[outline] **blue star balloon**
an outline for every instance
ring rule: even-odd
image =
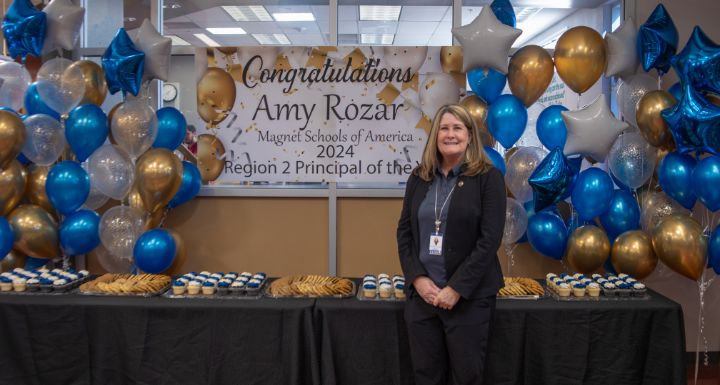
[[[676,52],[678,44],[678,32],[669,14],[663,5],[659,4],[654,10],[645,23],[639,28],[638,35],[638,54],[641,60],[643,68],[646,72],[654,68],[657,70],[660,75],[667,72],[671,65],[670,60]]]
[[[136,96],[140,89],[144,68],[145,53],[137,50],[124,28],[120,28],[109,46],[102,57],[102,64],[109,90],[113,94],[121,90],[125,93],[129,92]]]
[[[676,71],[683,84],[690,83],[697,91],[709,91],[715,93],[720,93],[720,46],[715,43],[696,25],[690,38],[682,51],[671,59],[672,66]]]
[[[675,106],[662,112],[662,117],[668,124],[679,153],[686,153],[692,151],[708,151],[717,153],[720,149],[715,126],[720,122],[720,108],[711,103],[699,93],[690,84],[684,84],[682,97]],[[703,140],[707,138],[708,144]]]
[[[516,27],[516,16],[514,12],[513,8],[509,0],[494,0],[490,6],[497,19],[504,24],[512,27]]]
[[[537,212],[547,207],[559,202],[569,189],[577,176],[579,169],[579,162],[575,161],[570,161],[563,154],[562,148],[558,146],[546,156],[536,168],[529,178],[529,183],[533,190],[534,209]]]
[[[15,58],[19,56],[24,59],[27,55],[32,55],[40,58],[45,39],[47,24],[47,17],[45,13],[40,11],[35,8],[30,0],[15,0],[9,7],[3,20],[2,27],[3,32],[11,57]]]

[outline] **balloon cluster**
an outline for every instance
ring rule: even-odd
[[[149,273],[159,273],[169,268],[185,248],[178,234],[168,230],[154,228],[162,225],[168,210],[186,203],[198,194],[202,180],[197,165],[180,160],[174,152],[186,134],[186,120],[179,111],[169,106],[154,112],[145,98],[128,99],[113,108],[109,116],[100,108],[108,92],[138,95],[154,79],[167,80],[171,39],[162,37],[146,19],[135,36],[131,37],[121,28],[103,55],[102,66],[90,61],[55,58],[42,63],[34,83],[25,66],[14,62],[0,63],[0,225],[0,260],[9,254],[17,264],[29,257],[44,263],[50,259],[92,253],[106,269],[128,271],[134,266]],[[11,5],[3,21],[3,31],[13,57],[37,56],[58,49],[72,49],[75,45],[85,10],[68,0],[52,0],[41,13],[27,0],[16,0]],[[95,211],[106,205],[109,199],[121,202],[100,214]]]

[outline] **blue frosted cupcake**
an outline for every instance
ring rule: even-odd
[[[231,283],[226,280],[222,280],[222,281],[218,283],[217,290],[219,295],[227,295],[229,292],[230,284]]]
[[[363,296],[367,298],[375,298],[375,297],[377,293],[377,286],[376,282],[372,281],[368,281],[364,282],[362,286],[363,288]]]
[[[181,295],[185,294],[187,286],[187,284],[184,280],[184,278],[179,278],[181,279],[176,279],[173,283],[172,287],[172,291],[174,295]]]
[[[215,283],[211,282],[208,280],[203,283],[201,290],[202,290],[203,295],[212,295],[215,293],[216,289]]]

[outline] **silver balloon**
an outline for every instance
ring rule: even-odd
[[[13,62],[2,62],[0,65],[0,106],[9,107],[17,111],[24,105],[24,96],[27,89],[32,82],[32,78],[28,71],[20,64]]]
[[[644,197],[641,203],[641,228],[647,232],[651,232],[662,219],[674,214],[684,214],[689,215],[690,211],[686,209],[678,203],[669,197],[663,192],[649,192]]]
[[[126,197],[131,188],[134,181],[134,166],[131,158],[123,149],[118,146],[110,144],[106,144],[94,151],[88,160],[88,170],[92,186],[103,194],[117,200],[121,200]]]
[[[641,98],[648,92],[658,89],[657,79],[645,73],[641,73],[628,77],[622,81],[618,87],[617,94],[617,102],[624,120],[633,126],[637,126],[636,114],[637,106]]]
[[[567,129],[567,138],[564,150],[565,155],[581,154],[592,157],[595,161],[604,162],[608,152],[617,137],[621,132],[629,127],[627,123],[616,119],[608,106],[603,95],[599,95],[589,106],[576,111],[562,111],[561,114]]]
[[[653,175],[657,154],[657,149],[649,144],[638,131],[635,131],[623,133],[618,137],[608,153],[608,165],[613,175],[619,180],[630,188],[635,189],[646,183],[649,178]]]
[[[47,30],[43,50],[43,54],[49,53],[56,49],[62,48],[66,50],[73,50],[79,38],[80,30],[85,14],[85,9],[80,6],[73,4],[72,0],[53,0],[42,10],[47,16]]]
[[[149,20],[145,19],[142,24],[133,40],[137,49],[141,50],[145,55],[145,60],[143,77],[143,81],[151,80],[156,78],[167,82],[170,65],[170,60],[172,40],[158,33],[158,32]]]
[[[144,223],[142,214],[135,209],[128,206],[115,206],[105,212],[101,218],[99,229],[99,233],[102,244],[113,256],[123,259],[132,259],[134,245],[138,238],[144,232]]]
[[[37,87],[38,93],[47,106],[61,114],[65,114],[72,110],[81,101],[85,91],[85,84],[83,74],[81,70],[78,66],[71,66],[72,61],[64,58],[54,58],[44,63],[37,73]]]
[[[607,77],[615,76],[622,77],[632,76],[636,72],[639,62],[637,51],[637,30],[634,22],[632,18],[627,18],[620,27],[613,32],[608,32],[605,38],[608,47],[607,64],[605,75]]]
[[[533,195],[532,188],[527,181],[537,166],[543,159],[547,153],[545,149],[538,147],[519,147],[517,151],[511,155],[507,162],[505,178],[506,184],[516,199],[520,202],[527,202],[533,199]]]
[[[428,47],[424,46],[410,47],[412,46],[385,46],[383,49],[383,62],[389,67],[404,69],[410,69],[410,74],[415,74],[420,69],[427,59]]]
[[[90,257],[96,259],[104,270],[105,270],[109,273],[128,273],[131,271],[133,264],[133,258],[119,258],[110,253],[102,244],[89,253]]]
[[[459,41],[463,48],[464,71],[482,67],[491,67],[505,74],[507,73],[509,52],[513,43],[521,34],[522,30],[508,26],[499,21],[489,5],[485,5],[478,16],[469,24],[451,29],[453,36]]]
[[[66,147],[66,142],[63,125],[52,117],[44,114],[35,114],[25,119],[26,138],[22,152],[28,159],[41,166],[48,166],[54,163],[60,156]]]
[[[158,130],[158,124],[155,112],[144,99],[133,99],[125,102],[116,110],[112,117],[111,126],[112,135],[117,144],[129,154],[134,159],[136,159],[147,150],[149,149],[156,138]]]
[[[452,76],[445,73],[431,73],[426,76],[419,90],[419,98],[422,111],[431,121],[440,107],[447,104],[455,104],[459,102],[460,98],[460,89]]]
[[[502,242],[505,244],[512,244],[517,242],[524,234],[527,228],[528,220],[527,212],[521,203],[512,198],[507,198],[506,213],[505,224]]]

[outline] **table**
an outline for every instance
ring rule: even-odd
[[[413,383],[402,302],[372,302],[353,299],[281,299],[233,300],[105,297],[94,297],[71,294],[63,296],[26,296],[0,295],[0,384],[42,385],[47,384],[291,384],[388,385]],[[499,300],[489,343],[488,384],[685,384],[684,350],[685,346],[682,310],[678,304],[651,291],[648,301],[560,302],[550,299],[531,301]]]

